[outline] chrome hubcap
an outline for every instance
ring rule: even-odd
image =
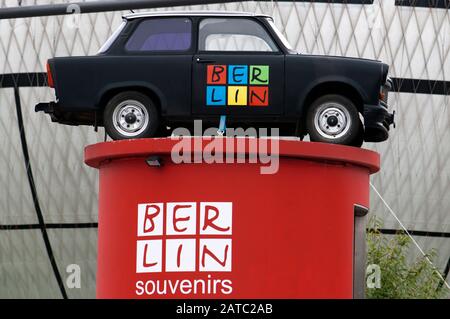
[[[117,105],[113,113],[113,124],[115,129],[121,134],[125,136],[130,137],[136,136],[140,134],[147,129],[149,121],[149,117],[148,112],[144,105],[140,102],[135,100],[126,100]]]
[[[336,139],[341,137],[345,135],[348,131],[351,125],[351,120],[350,115],[347,109],[343,106],[337,103],[327,103],[320,106],[317,111],[314,118],[314,122],[315,128],[320,135],[328,139]]]

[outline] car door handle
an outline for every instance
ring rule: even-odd
[[[215,61],[213,60],[198,58],[196,60],[197,63],[215,63]]]

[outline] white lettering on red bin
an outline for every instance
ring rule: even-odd
[[[169,203],[144,203],[138,205],[136,272],[141,273],[170,272],[230,272],[232,268],[232,238],[232,202],[171,202]]]

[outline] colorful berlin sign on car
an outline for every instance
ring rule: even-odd
[[[207,65],[207,72],[206,105],[211,106],[268,106],[269,96],[269,65]]]

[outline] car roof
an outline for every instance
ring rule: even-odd
[[[261,17],[272,18],[268,15],[248,12],[228,11],[147,11],[143,12],[128,14],[123,16],[123,18],[128,20],[141,18],[152,17],[157,17],[161,16],[165,17],[170,16],[221,16],[244,17]]]

